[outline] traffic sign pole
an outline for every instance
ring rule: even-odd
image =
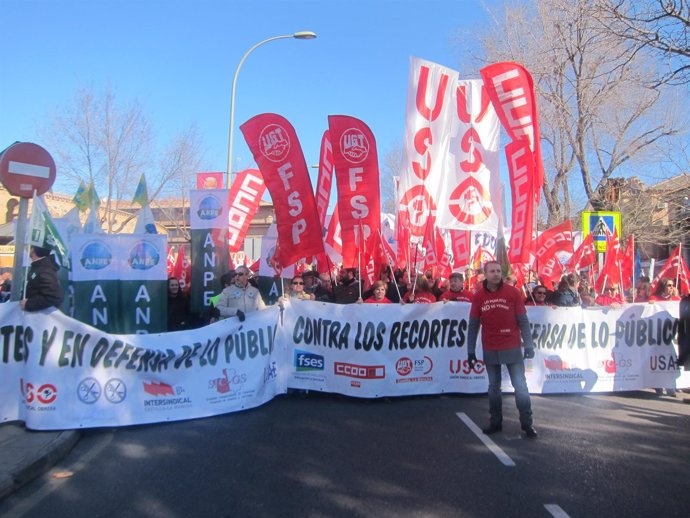
[[[28,215],[28,198],[20,197],[15,238],[14,265],[13,268],[13,279],[10,298],[11,301],[19,301],[23,295],[25,275],[24,274],[24,258],[26,242],[26,235]]]

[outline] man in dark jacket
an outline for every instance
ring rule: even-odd
[[[27,311],[38,311],[52,306],[59,307],[63,300],[64,294],[58,280],[57,272],[59,268],[50,255],[49,249],[36,246],[32,246],[30,250],[30,256],[32,263],[29,269],[25,294],[25,298],[20,301],[21,308]]]

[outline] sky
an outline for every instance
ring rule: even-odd
[[[91,88],[101,93],[109,84],[119,104],[137,100],[156,130],[158,148],[163,149],[172,138],[192,124],[197,127],[204,150],[204,171],[227,171],[228,136],[232,77],[243,55],[253,45],[269,37],[313,30],[318,38],[311,40],[283,39],[264,44],[249,55],[238,76],[235,99],[234,170],[256,167],[238,126],[259,113],[274,112],[286,117],[296,129],[308,165],[317,164],[321,137],[328,124],[327,115],[342,114],[356,117],[368,124],[377,140],[380,168],[387,153],[403,142],[409,63],[412,55],[458,70],[470,67],[469,55],[458,42],[457,35],[489,22],[485,6],[490,0],[285,0],[281,1],[161,0],[3,0],[0,48],[0,150],[18,140],[40,144],[41,132],[51,114],[66,110],[80,89]],[[76,186],[63,189],[58,168],[55,189],[70,193]]]

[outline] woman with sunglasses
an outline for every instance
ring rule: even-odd
[[[673,280],[669,278],[661,278],[658,283],[654,292],[648,299],[649,302],[680,301],[680,299]]]
[[[603,294],[596,296],[595,303],[600,306],[605,306],[618,307],[623,304],[623,299],[619,292],[618,284],[613,284],[605,286]]]
[[[533,295],[527,299],[525,303],[526,306],[545,306],[548,293],[547,288],[542,285],[537,285],[531,293]]]
[[[302,276],[296,276],[292,278],[289,289],[287,295],[286,293],[287,298],[295,300],[314,300],[316,295],[305,292],[304,280]]]

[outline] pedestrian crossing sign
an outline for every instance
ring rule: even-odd
[[[582,211],[582,223],[583,237],[590,233],[592,234],[596,252],[606,252],[606,234],[613,233],[615,229],[618,236],[621,236],[621,212],[604,212],[600,211],[594,212],[586,212]]]

